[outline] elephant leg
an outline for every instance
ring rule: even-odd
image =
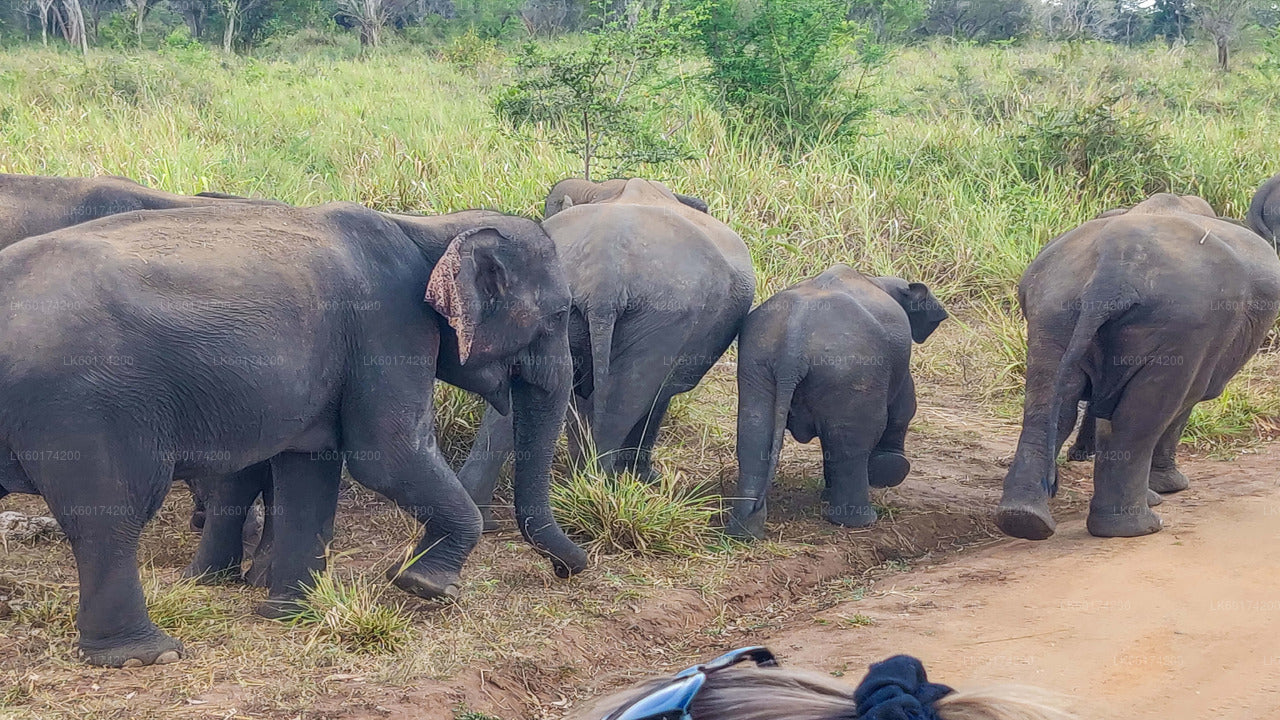
[[[1180,373],[1148,371],[1131,379],[1109,422],[1099,421],[1097,428],[1098,451],[1095,459],[1094,488],[1087,525],[1090,534],[1102,537],[1132,537],[1158,532],[1161,527],[1161,520],[1150,508],[1149,479],[1157,445],[1166,437],[1178,437],[1186,411],[1182,406],[1184,394],[1176,391],[1186,387],[1193,381],[1194,365],[1189,363]]]
[[[324,571],[326,564],[326,547],[332,536],[343,459],[337,452],[319,453],[281,453],[271,459],[271,504],[264,509],[271,525],[268,551],[254,557],[254,570],[266,576],[269,597],[255,609],[259,615],[275,619],[291,616],[299,611],[298,601],[312,583],[312,573]]]
[[[624,442],[624,449],[620,453],[622,468],[633,473],[644,482],[656,483],[660,478],[652,467],[652,451],[658,437],[660,428],[669,407],[671,396],[665,393],[655,403],[651,411],[634,426]]]
[[[871,487],[882,488],[894,487],[902,483],[910,470],[910,463],[905,456],[905,440],[909,425],[917,409],[915,390],[913,380],[909,372],[902,386],[887,408],[887,422],[885,430],[875,448],[871,451],[868,474]]]
[[[1178,445],[1187,425],[1193,408],[1186,408],[1168,427],[1157,443],[1154,451],[1148,488],[1157,493],[1173,493],[1187,489],[1189,482],[1186,476],[1177,466],[1175,457]]]
[[[1096,454],[1096,419],[1088,412],[1087,407],[1075,439],[1067,454],[1068,459],[1072,461],[1087,461]]]
[[[457,474],[458,479],[481,511],[484,532],[496,531],[499,526],[492,516],[494,494],[503,465],[512,454],[514,449],[513,415],[503,416],[491,407],[487,407],[475,440],[464,464]]]
[[[391,566],[387,578],[400,589],[423,598],[456,597],[462,565],[479,540],[482,530],[482,522],[479,510],[446,462],[434,442],[411,443],[408,437],[355,437],[356,444],[348,453],[348,469],[355,480],[390,499],[424,525],[423,535],[403,565]]]
[[[227,476],[191,480],[192,488],[199,487],[206,500],[205,524],[194,559],[183,572],[183,577],[200,578],[202,582],[214,582],[239,578],[244,551],[244,534],[256,499],[270,481],[269,464],[259,463]]]
[[[275,518],[279,509],[275,501],[274,480],[269,477],[261,495],[263,516],[260,534],[252,551],[250,564],[244,575],[245,582],[255,587],[269,587],[270,583],[269,577],[274,545]],[[268,472],[272,472],[268,461]]]
[[[210,487],[192,479],[184,480],[190,490],[193,506],[189,522],[191,530],[198,533],[202,533],[207,520],[205,495],[210,491]]]
[[[823,454],[823,467],[826,486],[824,516],[831,523],[848,527],[865,527],[875,523],[878,514],[871,504],[869,478],[870,443],[868,439],[880,436],[881,429],[868,429],[857,424],[823,428],[819,435]]]
[[[595,405],[591,429],[594,448],[602,469],[607,472],[621,471],[634,456],[623,451],[636,449],[627,445],[627,440],[637,426],[641,426],[653,415],[653,432],[657,433],[661,418],[655,411],[665,412],[667,404],[658,405],[673,370],[673,361],[678,358],[685,339],[677,333],[654,333],[623,346],[629,349],[612,359],[608,380],[609,385],[604,406]],[[668,324],[684,322],[673,318]],[[594,394],[599,395],[600,389],[596,388]]]
[[[182,656],[182,644],[161,631],[149,619],[138,570],[137,553],[139,536],[147,522],[157,513],[172,483],[172,463],[156,460],[165,454],[137,447],[129,441],[114,443],[100,430],[92,428],[76,439],[50,446],[60,448],[59,458],[77,457],[77,460],[38,461],[26,469],[71,543],[79,577],[79,605],[76,621],[81,651],[89,664],[114,667],[174,662]]]

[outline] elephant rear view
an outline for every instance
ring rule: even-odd
[[[1087,526],[1096,537],[1138,536],[1159,531],[1162,522],[1148,507],[1160,498],[1150,488],[1183,488],[1187,482],[1174,463],[1175,450],[1195,403],[1216,397],[1259,347],[1280,310],[1280,263],[1273,248],[1251,231],[1217,217],[1202,199],[1158,195],[1126,212],[1090,221],[1050,242],[1025,271],[1019,285],[1019,301],[1029,329],[1023,426],[1015,457],[1005,479],[996,522],[1005,533],[1026,539],[1045,539],[1056,529],[1047,501],[1057,490],[1056,461],[1059,449],[1075,424],[1078,400],[1089,399],[1088,414],[1096,420],[1094,487]]]
[[[1253,198],[1247,216],[1250,227],[1275,247],[1280,243],[1280,174],[1276,174],[1262,185]]]
[[[631,471],[652,479],[650,453],[672,396],[693,389],[733,341],[754,299],[755,279],[748,248],[736,233],[707,213],[705,202],[674,194],[661,183],[637,179],[597,183],[574,179],[559,182],[548,196],[543,228],[554,241],[565,268],[573,299],[570,320],[570,341],[575,373],[574,409],[589,427],[592,447],[605,472]],[[509,447],[499,418],[490,411],[460,477],[480,506],[489,505],[499,470]],[[577,436],[577,420],[570,419],[571,447],[577,452],[588,440]]]
[[[739,338],[738,491],[733,501],[729,532],[740,537],[764,537],[768,487],[775,475],[785,429],[803,444],[818,436],[823,449],[825,517],[832,523],[859,528],[873,523],[877,516],[870,502],[869,487],[891,487],[903,482],[910,468],[904,445],[908,425],[916,410],[915,391],[909,368],[912,341],[923,342],[948,315],[925,285],[890,277],[868,278],[847,265],[836,265],[819,275],[779,292],[749,314]]]

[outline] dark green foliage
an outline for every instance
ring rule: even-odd
[[[527,42],[517,58],[516,80],[497,93],[494,102],[495,113],[513,129],[520,132],[541,128],[551,141],[583,158],[583,177],[601,176],[619,176],[645,163],[660,163],[688,157],[688,152],[674,135],[682,123],[670,123],[672,100],[666,90],[680,78],[658,78],[659,60],[672,54],[689,31],[690,16],[682,14],[669,15],[661,8],[656,12],[638,19],[635,25],[628,28],[613,24],[586,37],[585,45],[567,49],[563,44],[550,48],[536,42]]]
[[[1118,98],[1111,97],[1083,106],[1075,104],[1036,111],[1011,139],[1016,145],[1015,163],[1018,171],[1027,182],[1038,182],[1050,175],[1075,175],[1080,190],[1107,195],[1119,204],[1130,204],[1153,193],[1169,191],[1175,180],[1164,134],[1157,122],[1134,111],[1117,108]]]
[[[1155,0],[1152,6],[1151,25],[1154,33],[1162,37],[1169,43],[1182,39],[1188,39],[1192,33],[1193,21],[1191,4],[1190,0]]]
[[[929,0],[925,17],[920,29],[923,35],[937,35],[982,43],[1004,41],[1023,36],[1030,29],[1032,18],[1031,8],[1027,0]]]
[[[847,4],[833,0],[709,0],[701,27],[701,42],[710,63],[710,78],[725,105],[738,111],[738,118],[749,119],[751,125],[801,148],[820,141],[850,136],[870,108],[862,92],[869,71],[884,54],[879,47],[855,41],[865,36],[865,28],[846,21]],[[843,84],[844,72],[852,69],[853,88]]]

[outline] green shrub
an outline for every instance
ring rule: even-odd
[[[848,4],[834,0],[708,0],[701,22],[700,38],[710,64],[709,76],[724,103],[737,111],[740,123],[749,124],[773,136],[807,148],[822,141],[849,136],[871,108],[866,95],[868,73],[881,58],[880,48],[866,43],[865,28],[845,21]],[[855,88],[846,87],[843,75],[851,74]]]
[[[1119,97],[1112,96],[1085,105],[1059,106],[1037,111],[1017,131],[1011,140],[1016,148],[1016,169],[1026,181],[1035,183],[1052,174],[1076,176],[1079,190],[1111,195],[1118,204],[1131,204],[1154,193],[1169,191],[1175,180],[1165,135],[1156,121],[1133,110],[1118,107]]]

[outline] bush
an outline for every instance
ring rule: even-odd
[[[1016,148],[1015,164],[1022,177],[1029,182],[1037,182],[1052,174],[1077,176],[1080,190],[1106,194],[1118,204],[1131,204],[1154,193],[1168,191],[1175,181],[1171,162],[1166,150],[1167,140],[1157,122],[1134,111],[1117,109],[1118,97],[1109,97],[1082,107],[1057,107],[1039,111],[1018,130],[1012,141]]]
[[[865,29],[844,20],[848,4],[832,0],[709,0],[701,25],[701,41],[710,63],[710,77],[725,104],[737,110],[742,125],[755,125],[770,134],[807,148],[826,140],[848,137],[871,108],[864,94],[869,71],[883,58],[879,48],[866,43]],[[842,84],[842,75],[853,66],[859,69],[857,87],[851,90]]]

